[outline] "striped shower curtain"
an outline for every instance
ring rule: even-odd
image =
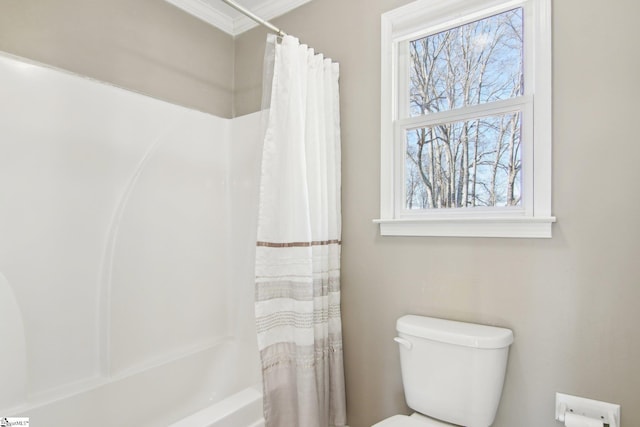
[[[256,255],[256,298],[255,307],[258,341],[262,364],[264,395],[264,410],[267,427],[314,427],[345,426],[346,416],[340,307],[341,208],[340,204],[341,172],[338,82],[339,66],[288,35],[279,44],[273,35],[267,40],[267,52],[273,52],[272,61],[266,59],[265,66],[271,62],[274,68],[264,71],[274,77],[268,79],[272,86],[265,95],[270,99],[264,142]]]

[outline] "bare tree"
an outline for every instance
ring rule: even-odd
[[[406,169],[406,208],[439,208],[485,206],[514,206],[520,204],[521,154],[521,115],[518,111],[500,115],[477,117],[464,121],[439,124],[407,132]],[[522,75],[522,9],[509,11],[409,42],[410,64],[410,116],[415,117],[485,103],[517,96],[523,94]]]

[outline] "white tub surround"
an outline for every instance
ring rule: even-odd
[[[245,152],[258,151],[259,114],[228,121],[7,55],[0,55],[0,252],[0,331],[13,350],[0,354],[0,414],[29,416],[34,424],[77,426],[109,426],[115,418],[120,426],[164,426],[260,381],[253,317],[253,278],[245,272],[252,264],[255,218],[258,167],[233,172],[232,164]],[[235,130],[243,144],[233,143]]]

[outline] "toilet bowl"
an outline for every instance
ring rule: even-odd
[[[397,320],[398,335],[395,339],[400,348],[400,361],[403,385],[407,405],[416,412],[412,416],[396,415],[377,423],[373,427],[489,427],[493,423],[501,397],[506,370],[509,346],[513,343],[513,332],[505,328],[427,317],[408,315]]]
[[[402,415],[396,415],[386,419],[371,427],[458,427],[451,424],[429,418],[416,413],[415,413],[410,416]]]

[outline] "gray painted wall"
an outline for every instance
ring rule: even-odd
[[[640,51],[633,30],[640,5],[633,0],[618,0],[612,3],[572,0],[554,1],[554,83],[553,212],[558,218],[551,240],[381,237],[371,220],[379,216],[380,14],[409,1],[391,0],[316,0],[275,21],[278,26],[340,62],[343,151],[343,245],[342,266],[343,312],[349,425],[353,427],[365,427],[391,414],[408,411],[404,404],[399,369],[398,351],[393,341],[395,319],[406,312],[507,326],[515,333],[501,406],[495,427],[524,427],[561,426],[554,421],[554,392],[558,391],[622,404],[622,426],[640,426],[638,395],[640,384],[640,261],[640,199],[628,188],[636,182],[640,144],[634,128],[640,96]],[[257,28],[236,39],[236,112],[242,115],[259,107],[260,77],[257,70],[262,59],[264,31]]]
[[[396,345],[392,342],[395,319],[406,312],[501,325],[514,329],[516,341],[512,348],[503,398],[495,427],[529,427],[554,426],[554,392],[559,391],[622,404],[622,425],[640,425],[637,391],[640,387],[640,308],[639,226],[640,200],[630,188],[636,181],[636,161],[640,156],[640,145],[634,127],[639,96],[640,55],[633,29],[640,5],[633,0],[616,0],[615,5],[577,0],[554,1],[554,214],[559,218],[551,240],[380,237],[372,219],[378,217],[380,57],[380,14],[409,2],[405,0],[316,0],[273,22],[341,63],[343,162],[343,313],[349,419],[350,427],[365,427],[391,414],[409,411],[404,405]],[[264,30],[254,29],[235,40],[160,1],[92,0],[3,0],[0,4],[0,49],[225,117],[253,112],[259,109]]]
[[[1,0],[0,5],[0,50],[113,84],[177,104],[225,117],[231,117],[233,113],[233,38],[161,0]]]

